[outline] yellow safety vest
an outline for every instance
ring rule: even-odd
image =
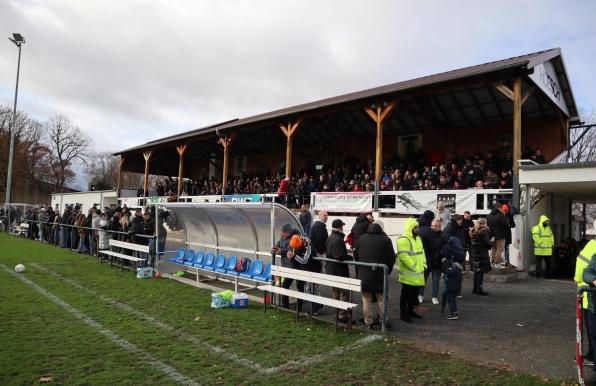
[[[542,226],[543,222],[548,220],[548,216],[542,215],[538,224],[533,227],[531,231],[532,237],[534,244],[534,255],[541,256],[551,256],[553,251],[554,243],[554,236],[550,227],[551,226],[546,227]]]
[[[590,284],[583,282],[583,271],[587,268],[591,261],[596,255],[596,240],[590,240],[582,250],[577,257],[576,262],[576,267],[575,271],[574,280],[578,285],[578,287],[586,286],[590,286]],[[582,307],[585,309],[588,309],[588,296],[584,294]]]
[[[424,276],[424,272],[426,268],[426,258],[420,237],[413,238],[413,236],[405,235],[398,238],[396,242],[398,259],[399,279],[398,279],[401,283],[414,286],[425,286]]]

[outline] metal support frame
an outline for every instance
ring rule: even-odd
[[[523,264],[528,272],[531,264],[531,236],[530,238],[531,230],[531,208],[532,204],[531,199],[531,189],[532,189],[530,184],[525,184],[525,198],[526,212],[524,224],[524,233],[523,237],[524,243],[524,261],[527,262],[527,266]]]
[[[355,261],[338,261],[338,260],[320,257],[314,257],[315,260],[347,265],[361,266],[370,268],[374,270],[378,269],[382,269],[384,274],[383,285],[383,315],[381,316],[382,332],[385,333],[386,331],[387,314],[388,298],[388,274],[389,270],[388,266],[384,264],[370,263],[366,263]],[[338,309],[336,309],[336,318],[335,316],[336,330],[338,325]]]

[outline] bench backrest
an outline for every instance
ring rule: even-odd
[[[213,267],[218,268],[223,268],[223,267],[225,264],[225,255],[221,254],[219,254],[212,265]]]
[[[331,287],[344,289],[359,292],[361,291],[361,282],[359,279],[355,279],[332,275],[330,275],[289,268],[275,265],[271,267],[271,276],[279,276],[302,281],[314,283]]]
[[[204,258],[204,252],[203,252],[200,251],[195,253],[193,263],[200,264],[203,262]]]
[[[213,253],[208,253],[205,257],[203,261],[203,264],[206,266],[210,266],[213,264],[215,257]]]
[[[109,240],[109,245],[112,246],[127,249],[136,251],[140,252],[149,253],[149,246],[147,245],[141,245],[133,243],[125,242],[112,239]]]
[[[226,270],[230,270],[228,271],[234,270],[235,267],[237,263],[237,257],[235,256],[230,256],[226,262],[225,266],[223,268]]]
[[[258,276],[262,274],[263,272],[263,262],[260,260],[256,260],[251,263],[251,264],[248,270],[248,274],[252,276]]]

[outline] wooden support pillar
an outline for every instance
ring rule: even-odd
[[[294,123],[290,122],[285,126],[281,124],[279,126],[282,132],[283,132],[287,139],[286,151],[285,174],[286,177],[291,177],[292,165],[292,150],[293,138],[295,133],[300,123],[300,119]]]
[[[376,138],[375,161],[375,176],[376,186],[380,183],[382,164],[383,131],[383,122],[388,115],[394,107],[394,103],[392,102],[385,105],[383,108],[379,103],[374,111],[372,107],[366,107],[365,111],[372,119],[376,124]]]
[[[122,177],[123,171],[122,171],[125,160],[125,157],[122,155],[120,155],[120,157],[118,161],[118,174],[117,187],[116,192],[117,190],[117,196],[119,197],[122,184]]]
[[[521,159],[522,147],[522,106],[532,94],[535,88],[533,87],[529,88],[522,96],[522,89],[521,85],[522,81],[521,76],[514,78],[513,91],[506,85],[498,83],[493,83],[494,87],[513,102],[513,141],[512,145],[513,159],[513,175],[516,176],[519,174],[519,160]]]
[[[179,165],[178,180],[177,197],[179,198],[182,191],[183,174],[184,154],[188,146],[188,144],[184,144],[176,147],[177,151],[179,155]]]
[[[150,159],[152,155],[153,151],[154,150],[150,150],[143,153],[143,156],[145,160],[144,182],[143,189],[144,197],[147,197],[148,193],[148,189],[149,165]]]
[[[522,137],[521,133],[522,127],[522,100],[521,81],[521,77],[518,77],[514,80],[513,95],[514,93],[513,106],[513,173],[515,176],[519,175],[519,160],[521,159],[522,149]]]
[[[223,148],[224,153],[223,156],[223,160],[222,183],[222,194],[225,194],[225,190],[227,186],[228,174],[229,151],[230,144],[232,140],[232,136],[223,136],[219,138],[218,142]]]

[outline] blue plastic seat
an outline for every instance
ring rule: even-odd
[[[177,252],[175,257],[169,258],[166,260],[168,261],[176,263],[181,262],[184,260],[185,252],[186,254],[186,249],[184,248],[180,248]]]
[[[217,268],[223,268],[223,267],[225,263],[225,255],[221,254],[219,255],[218,255],[213,264],[208,266],[204,266],[203,269],[213,271]]]
[[[185,265],[193,267],[195,263],[199,263],[202,262],[204,254],[203,252],[196,252],[193,259],[188,261],[184,262],[184,266]]]
[[[237,262],[237,257],[235,256],[230,256],[227,260],[224,266],[220,268],[216,268],[215,271],[221,273],[227,273],[228,270],[233,270]]]
[[[186,262],[191,261],[194,259],[194,250],[189,250],[191,249],[187,250],[183,259],[176,261],[176,264],[184,265]]]
[[[213,253],[208,253],[204,258],[202,262],[198,263],[194,263],[193,266],[197,268],[202,268],[205,266],[207,266],[213,264],[215,257]]]
[[[263,262],[260,260],[255,260],[255,261],[251,263],[250,268],[245,272],[239,274],[239,277],[246,278],[251,278],[254,276],[258,276],[262,274],[263,274]]]
[[[238,276],[241,272],[238,272],[233,269],[235,268],[231,268],[231,269],[226,270],[226,274],[234,276]],[[245,258],[243,259],[247,260],[247,271],[250,266],[251,262],[251,260],[247,258]],[[238,263],[238,260],[237,261]]]
[[[262,274],[257,276],[253,276],[252,279],[261,281],[266,282],[270,282],[271,280],[271,268],[272,264],[270,263],[268,263],[265,267],[265,268]]]

